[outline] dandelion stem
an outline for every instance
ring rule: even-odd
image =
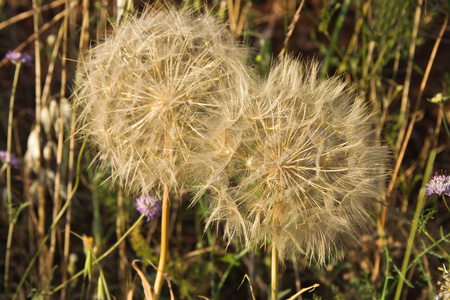
[[[271,286],[271,300],[278,300],[278,252],[275,245],[273,243],[272,246],[272,258],[271,277],[271,281],[272,279]]]
[[[161,225],[161,245],[160,258],[159,263],[158,270],[154,286],[155,291],[154,300],[158,300],[160,295],[163,279],[163,275],[166,261],[168,245],[168,237],[167,233],[168,229],[169,200],[169,187],[164,183],[163,200],[162,208]]]

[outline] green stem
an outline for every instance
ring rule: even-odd
[[[389,256],[389,251],[387,247],[385,246],[384,245],[385,250],[386,260],[386,268],[385,279],[382,292],[382,295],[380,299],[386,299],[386,292],[388,288],[388,283],[389,279],[393,279],[393,277],[389,275],[390,263],[391,260]]]
[[[418,200],[414,214],[413,220],[406,248],[402,265],[401,271],[399,275],[399,279],[395,295],[394,300],[400,299],[403,287],[404,281],[408,267],[410,257],[415,238],[421,213],[423,208],[425,196],[425,188],[422,188],[419,193]],[[435,158],[437,150],[433,149],[430,154],[427,164],[422,183],[422,187],[425,187],[431,174],[432,168]]]
[[[450,212],[450,209],[447,203],[445,198],[445,194],[440,195],[442,196],[443,200],[444,203],[448,211]]]
[[[224,285],[226,280],[234,267],[238,265],[238,261],[250,250],[248,248],[241,251],[241,252],[233,256],[233,259],[229,264],[226,270],[221,277],[221,278],[218,284],[216,295],[219,295]]]
[[[442,115],[442,119],[444,126],[445,129],[448,136],[450,137],[450,131],[448,127],[448,125],[446,119],[446,118],[443,107],[443,103],[442,103],[438,106],[440,106],[440,110]]]
[[[341,31],[347,14],[348,9],[351,3],[351,0],[345,0],[342,4],[341,10],[333,30],[331,41],[332,41],[333,45],[337,45],[337,41],[339,37]],[[326,54],[320,76],[321,79],[325,78],[330,66],[332,57],[334,53],[335,47],[331,46],[328,50]]]
[[[446,256],[448,258],[450,258],[449,252],[448,254],[447,252],[440,244],[440,242],[442,242],[443,239],[439,240],[439,241],[435,241],[431,235],[426,231],[424,231],[424,234],[432,241],[433,245],[437,246]]]
[[[99,257],[96,260],[95,258],[93,264],[98,264],[98,263],[109,255],[113,250],[119,246],[122,242],[139,224],[143,219],[145,216],[143,213],[139,218],[124,234],[115,244]],[[71,282],[80,276],[84,274],[85,270],[81,270],[76,274],[72,276],[69,280],[56,287],[55,288],[52,292],[53,293],[54,293],[61,289],[69,283]]]
[[[14,216],[12,200],[11,175],[11,154],[12,138],[13,112],[16,92],[17,86],[20,70],[22,63],[17,61],[14,76],[12,90],[10,100],[8,123],[7,150],[7,157],[6,161],[7,167],[7,210],[9,222],[8,236],[7,239],[5,259],[4,287],[5,294],[8,290],[9,273],[10,259],[10,253],[12,241],[12,237],[14,228]]]
[[[95,242],[102,252],[102,245],[103,247],[102,238],[103,234],[102,233],[102,225],[101,221],[100,202],[99,197],[96,187],[92,191],[92,196],[93,216],[92,229]],[[92,181],[95,187],[100,186],[99,177],[95,175],[91,168],[88,169],[88,176],[91,183]],[[88,151],[86,154],[88,162],[91,160],[89,152]]]

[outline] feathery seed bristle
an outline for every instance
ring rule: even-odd
[[[227,172],[223,173],[223,178],[229,178],[228,185],[218,181],[216,195],[210,209],[212,213],[207,223],[223,221],[227,240],[240,240],[245,246],[257,246],[269,241],[275,245],[282,260],[294,254],[303,255],[322,264],[340,250],[346,240],[354,240],[365,228],[369,219],[368,205],[370,201],[381,196],[387,150],[376,142],[372,116],[361,97],[337,79],[327,79],[321,82],[317,78],[318,64],[305,65],[287,57],[272,69],[267,79],[261,86],[252,107],[247,112],[249,128],[232,158]]]
[[[249,74],[246,66],[247,50],[237,45],[221,23],[209,15],[197,16],[186,10],[163,9],[159,10],[148,9],[141,16],[115,28],[114,34],[89,52],[87,60],[84,64],[75,100],[75,106],[79,113],[78,120],[80,131],[88,136],[97,149],[104,165],[111,169],[112,177],[124,181],[127,188],[136,192],[148,193],[162,183],[174,187],[180,184],[180,178],[192,176],[192,170],[199,174],[208,173],[208,166],[213,150],[207,141],[213,136],[225,135],[227,130],[242,116],[242,102],[248,99]]]

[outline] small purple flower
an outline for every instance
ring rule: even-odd
[[[10,160],[9,162],[8,159],[8,152],[6,151],[0,151],[0,157],[4,162],[9,164],[12,168],[17,169],[19,169],[19,160],[15,154],[11,153]]]
[[[435,194],[442,195],[443,193],[448,196],[450,196],[450,176],[447,175],[447,173],[440,175],[436,172],[434,176],[430,179],[429,183],[427,183],[427,186],[425,195],[429,196],[433,194]]]
[[[30,65],[33,59],[32,56],[27,53],[16,52],[8,51],[8,53],[4,56],[13,63],[16,64],[20,62],[21,63],[28,65]]]
[[[147,222],[151,220],[160,216],[161,216],[161,206],[160,201],[153,197],[148,195],[141,195],[140,197],[136,199],[136,201],[135,205],[138,212],[147,216]]]

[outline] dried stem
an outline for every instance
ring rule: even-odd
[[[53,216],[55,218],[61,206],[60,192],[61,184],[61,170],[63,153],[64,137],[64,106],[62,101],[65,96],[66,78],[67,80],[66,71],[67,45],[68,25],[69,14],[67,14],[64,19],[62,26],[62,30],[63,34],[62,39],[63,39],[62,50],[62,59],[61,64],[62,68],[60,94],[61,94],[60,103],[60,111],[59,130],[58,143],[57,164],[57,168],[55,182],[54,205]],[[54,252],[55,243],[55,239],[56,231],[58,231],[58,236],[61,240],[60,225],[55,228],[57,229],[52,232],[51,247]],[[62,262],[61,262],[64,267],[61,271],[67,272],[66,268],[68,259],[68,252],[67,257],[63,256]],[[70,243],[70,237],[67,241],[65,236],[65,247],[69,247]],[[66,0],[65,10],[69,11],[69,2],[70,1]],[[52,256],[53,260],[53,252],[51,250]],[[72,212],[68,209],[68,213]],[[56,49],[60,47],[55,46]]]
[[[290,25],[289,25],[287,34],[283,43],[283,47],[279,54],[278,55],[278,59],[281,59],[286,51],[288,46],[288,42],[294,30],[295,26],[298,21],[300,17],[300,13],[303,7],[305,0],[302,0],[299,7],[295,13],[294,16],[293,20],[292,20]]]
[[[33,16],[34,10],[30,10],[25,12],[16,15],[16,16],[10,18],[0,23],[0,30],[1,30],[15,23],[30,17]],[[63,4],[67,0],[57,0],[45,5],[41,6],[41,11],[45,11],[50,9],[55,8]]]
[[[271,263],[272,261],[271,270],[271,300],[278,300],[278,252],[275,244],[272,244],[272,258]]]
[[[418,114],[418,110],[421,102],[423,91],[427,82],[430,71],[433,64],[436,53],[442,39],[442,37],[448,22],[448,15],[444,21],[444,22],[438,37],[435,43],[429,60],[420,86],[419,93],[411,120],[409,124],[408,129],[401,148],[394,170],[391,181],[388,188],[387,195],[389,196],[392,191],[394,187],[395,183],[406,149],[410,137]],[[382,222],[382,226],[384,227],[386,211],[386,207],[384,205],[383,209],[383,213],[381,218]],[[416,9],[416,18],[420,17],[421,8],[420,10],[421,2]]]
[[[60,129],[58,139],[58,143],[56,171],[55,178],[54,190],[53,211],[53,219],[55,218],[61,205],[60,193],[61,179],[61,167],[63,147],[64,131],[64,127],[63,118],[61,117],[59,121],[59,127]],[[60,28],[53,51],[52,56],[51,62],[47,74],[46,82],[44,87],[43,98],[45,103],[48,99],[48,95],[50,90],[51,75],[53,74],[54,64],[63,35],[66,30],[67,24],[65,21]],[[56,232],[59,228],[58,226],[55,231],[52,231],[50,239],[50,245],[48,263],[49,269],[53,265],[53,261],[55,252],[56,244]],[[64,113],[61,104],[60,112]]]
[[[40,7],[38,7],[37,1],[33,0],[32,2],[34,14],[33,15],[33,24],[35,40],[34,39],[35,53],[35,126],[35,130],[37,138],[37,153],[36,160],[38,163],[38,184],[39,182],[38,191],[38,225],[37,229],[38,235],[38,243],[42,243],[44,241],[45,229],[45,206],[46,202],[45,193],[45,183],[43,166],[40,165],[41,159],[41,147],[40,143],[41,123],[41,99],[42,101],[41,92],[41,75],[40,52],[39,25]],[[46,270],[45,253],[40,257],[39,272],[41,280],[45,280],[47,272]]]
[[[168,231],[169,209],[169,190],[168,186],[164,183],[163,200],[162,206],[161,227],[161,244],[160,257],[157,275],[154,286],[155,292],[154,299],[158,300],[160,296],[163,279],[165,266],[167,257],[168,243]]]
[[[157,274],[155,281],[154,288],[155,292],[154,299],[158,300],[160,296],[163,279],[165,266],[167,257],[168,245],[168,234],[169,212],[169,186],[164,183],[163,186],[163,193],[161,223],[161,242],[160,257],[158,269]],[[165,140],[164,159],[170,159],[170,139],[166,130],[165,135]]]
[[[86,141],[84,141],[81,147],[77,163],[77,175],[73,190],[68,197],[66,202],[54,220],[49,229],[49,232],[43,237],[42,241],[39,246],[30,262],[27,267],[19,283],[16,288],[15,294],[13,295],[12,300],[17,299],[20,291],[37,259],[41,253],[50,235],[50,233],[55,227],[62,217],[70,205],[79,184],[81,159],[82,158],[84,149],[86,145]],[[113,247],[97,259],[99,260],[103,258],[112,251]]]
[[[433,49],[419,90],[419,93],[414,112],[411,120],[402,146],[402,150],[396,164],[396,170],[399,169],[413,128],[417,117],[422,95],[432,66],[436,55],[437,50],[448,22],[448,15],[447,15]],[[409,258],[413,244],[419,220],[420,214],[422,211],[424,198],[423,189],[419,195],[419,201],[417,204],[407,246],[404,256],[402,267],[402,273],[399,277],[399,282],[396,289],[395,298],[396,300],[400,298],[404,281],[404,277],[409,262]],[[388,194],[393,190],[393,180],[389,187]],[[430,155],[430,162],[435,153],[434,149]],[[423,178],[427,179],[429,178],[429,174],[425,173]],[[416,14],[420,15],[420,11]]]
[[[76,117],[75,114],[75,110],[73,110],[72,113],[69,146],[68,178],[67,181],[67,195],[72,194],[73,181],[74,159],[75,138],[74,137],[76,128],[75,121]],[[72,208],[70,203],[67,209],[65,226],[64,247],[64,253],[62,265],[62,274],[63,282],[67,281],[67,267],[69,259],[70,245],[71,216]],[[89,33],[87,27],[88,27],[89,11],[88,12],[89,5],[89,1],[83,0],[83,20],[80,37],[79,48],[80,52],[78,58],[77,71],[80,67],[81,55],[82,48],[83,50],[85,46],[85,39],[81,38]],[[63,286],[61,294],[61,299],[65,299],[66,293],[66,286]]]
[[[37,30],[33,35],[31,35],[23,42],[12,51],[14,52],[18,52],[22,51],[26,47],[34,41],[36,41],[37,37],[43,33],[57,23],[60,19],[64,17],[68,12],[67,10],[63,10],[63,11],[54,16],[52,20],[42,25],[43,26]],[[8,59],[4,58],[0,61],[0,68],[4,66],[7,63]],[[70,6],[70,10],[75,7],[78,3],[78,1],[73,1]],[[42,11],[41,8],[40,11]],[[37,61],[37,56],[36,59]]]

